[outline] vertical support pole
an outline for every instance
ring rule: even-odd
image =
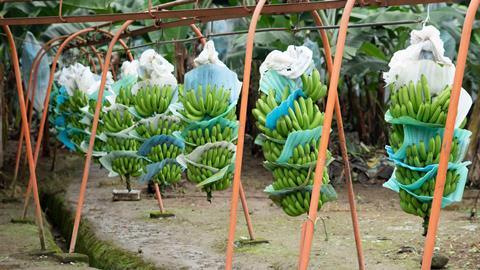
[[[247,203],[246,199],[246,195],[245,195],[242,183],[240,181],[240,186],[239,193],[242,206],[245,218],[247,225],[247,229],[249,233],[250,239],[250,240],[254,240],[255,239],[254,235],[253,226],[251,222],[251,219]]]
[[[159,187],[160,186],[156,183],[154,183],[155,193],[156,193],[157,201],[160,211],[160,213],[164,213],[165,211],[163,204],[163,203]]]
[[[19,64],[18,55],[16,49],[15,42],[12,34],[8,26],[2,26],[4,32],[6,33],[10,48],[12,61],[12,65],[15,73],[19,103],[21,113],[22,121],[22,129],[24,130],[24,134],[30,134],[27,117],[27,113],[25,104],[21,74]],[[43,251],[46,247],[45,246],[44,233],[42,212],[39,198],[37,182],[33,157],[31,141],[30,140],[30,136],[25,136],[26,148],[27,155],[29,168],[29,172],[31,176],[34,196],[34,200],[36,205],[36,215],[37,223],[39,231],[39,236],[41,248]]]
[[[97,100],[99,101],[96,105],[94,116],[92,123],[91,136],[89,142],[88,150],[86,154],[85,162],[80,189],[79,198],[77,204],[73,230],[69,249],[69,253],[73,253],[75,249],[76,241],[81,218],[81,214],[84,202],[85,195],[89,174],[96,133],[98,125],[99,117],[102,106],[103,93],[105,88],[108,70],[110,65],[110,61],[112,56],[113,48],[120,36],[128,26],[134,22],[133,20],[128,20],[121,26],[113,37],[109,45],[104,61],[102,68],[102,73],[100,86],[99,88]]]
[[[475,20],[475,16],[479,5],[479,0],[472,0],[469,5],[463,27],[457,60],[455,75],[451,94],[450,101],[440,154],[439,167],[437,173],[433,199],[429,221],[428,230],[425,242],[422,263],[422,270],[430,270],[431,266],[431,262],[434,250],[437,230],[439,222],[442,201],[446,176],[448,168],[448,161],[450,154],[456,119],[460,93],[466,62],[473,24]]]
[[[344,164],[345,181],[347,186],[349,203],[352,222],[357,252],[357,257],[359,268],[361,270],[365,270],[365,264],[361,239],[358,219],[355,198],[353,187],[353,182],[351,176],[351,171],[346,142],[345,132],[344,131],[339,96],[337,95],[335,106],[335,113],[342,157]],[[325,53],[328,75],[332,74],[333,67],[332,60],[331,49],[326,31],[323,29],[319,29],[320,34]],[[320,16],[317,11],[312,11],[312,15],[317,26],[322,26],[323,24]]]
[[[267,0],[259,0],[253,13],[247,36],[244,71],[241,98],[238,137],[233,182],[231,202],[229,231],[226,254],[226,264],[225,269],[232,270],[234,247],[234,242],[237,219],[237,213],[238,201],[240,190],[241,180],[241,173],[243,157],[243,152],[247,111],[248,95],[250,84],[250,78],[252,58],[255,33],[258,20],[262,9],[266,1]]]
[[[314,184],[312,192],[308,219],[305,225],[305,238],[303,241],[303,247],[299,259],[299,270],[306,270],[308,267],[309,259],[313,236],[315,221],[317,217],[317,211],[322,181],[322,177],[326,160],[326,153],[328,145],[331,126],[335,104],[337,101],[337,91],[338,83],[342,61],[344,48],[349,20],[352,9],[355,3],[355,0],[348,0],[344,9],[341,19],[337,42],[336,51],[329,88],[324,123],[320,143],[320,147],[315,171]]]

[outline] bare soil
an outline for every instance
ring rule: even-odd
[[[136,252],[162,269],[223,269],[230,208],[229,204],[231,191],[215,192],[212,204],[206,200],[205,195],[191,184],[186,184],[165,194],[164,203],[168,210],[174,212],[177,217],[166,219],[149,219],[149,211],[158,209],[154,196],[143,193],[141,202],[112,202],[112,189],[124,187],[116,178],[107,178],[105,170],[100,170],[98,164],[94,164],[91,171],[83,214],[94,226],[98,236],[129,250]],[[421,219],[403,212],[399,207],[397,194],[378,185],[367,186],[356,184],[355,189],[363,248],[368,269],[419,269],[424,239]],[[242,177],[253,222],[256,237],[268,239],[271,243],[262,245],[237,247],[235,251],[234,264],[235,269],[296,269],[299,251],[300,227],[305,217],[290,218],[270,201],[262,190],[272,181],[271,176],[261,165],[261,159],[247,154]],[[320,211],[310,261],[310,269],[357,269],[357,258],[345,186],[337,184],[338,201],[329,203]],[[476,191],[465,191],[464,203],[442,211],[436,249],[450,258],[448,269],[480,269],[480,226],[478,222],[469,220],[469,207]],[[57,168],[74,167],[58,175],[68,180],[67,197],[72,207],[76,207],[84,159],[64,155],[57,164]],[[239,206],[236,239],[249,238],[242,211]],[[138,184],[136,188],[145,188]]]

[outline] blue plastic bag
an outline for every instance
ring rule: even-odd
[[[435,137],[438,133],[442,138],[443,141],[444,128],[435,128],[415,126],[409,125],[404,125],[404,141],[400,149],[398,149],[395,153],[390,146],[386,146],[387,153],[389,157],[389,159],[397,163],[403,164],[403,166],[409,166],[402,162],[406,155],[406,151],[407,147],[413,144],[418,144],[421,140],[428,145],[430,138]],[[459,154],[456,160],[452,161],[452,163],[458,163],[463,161],[469,146],[471,133],[470,131],[462,129],[455,129],[454,133],[454,137],[458,139],[459,145]],[[432,167],[434,164],[426,166],[427,167]]]
[[[199,85],[203,86],[201,90],[206,91],[207,85],[219,87],[223,87],[226,89],[230,89],[230,103],[232,104],[237,102],[240,92],[242,84],[238,79],[237,74],[229,69],[227,67],[213,64],[205,64],[200,66],[193,69],[185,74],[184,85],[185,92],[192,89],[197,90]],[[205,92],[203,93],[205,97]]]
[[[435,181],[436,174],[438,170],[438,164],[435,164],[427,173],[426,175],[419,179],[415,182],[409,185],[401,185],[395,177],[395,172],[391,177],[383,186],[397,192],[399,192],[401,188],[422,202],[431,202],[434,198],[430,196],[420,196],[411,191],[419,188],[427,181]],[[456,202],[460,202],[462,198],[466,182],[468,176],[468,172],[467,165],[471,163],[467,162],[466,163],[456,164],[450,163],[448,168],[456,170],[460,174],[460,178],[457,184],[455,191],[447,196],[442,198],[442,208],[447,206]]]

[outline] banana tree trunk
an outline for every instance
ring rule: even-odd
[[[480,100],[478,97],[474,104],[472,114],[471,112],[468,126],[468,130],[472,131],[471,142],[467,154],[467,160],[470,160],[472,162],[472,166],[470,167],[469,176],[472,185],[480,186],[480,155],[479,151],[480,119]]]

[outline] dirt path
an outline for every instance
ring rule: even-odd
[[[156,209],[156,201],[150,196],[144,195],[140,202],[112,202],[111,190],[122,185],[107,185],[116,181],[106,177],[106,173],[95,165],[92,169],[84,211],[84,215],[94,225],[98,235],[132,251],[141,253],[145,258],[166,269],[223,269],[228,224],[230,191],[214,193],[213,203],[206,202],[204,195],[189,184],[181,191],[165,199],[165,206],[176,214],[176,219],[152,220],[148,218],[148,211]],[[397,194],[378,186],[366,187],[356,184],[355,189],[357,197],[362,239],[368,269],[419,269],[420,259],[423,243],[421,219],[400,211]],[[269,173],[261,167],[260,160],[254,160],[248,155],[244,167],[243,178],[256,236],[270,240],[270,244],[252,247],[237,248],[234,261],[235,269],[294,269],[297,265],[301,222],[305,217],[292,218],[287,216],[268,199],[262,191],[271,180]],[[310,269],[357,269],[356,254],[345,188],[336,187],[340,199],[325,206],[320,213],[327,227],[328,237],[326,242],[322,221],[318,221],[311,257]],[[461,205],[454,210],[443,211],[437,243],[439,250],[450,257],[449,269],[480,269],[480,227],[478,222],[473,223],[468,220],[468,211]],[[82,163],[66,159],[80,164],[66,176],[72,179],[67,196],[73,208],[77,199]],[[242,212],[239,211],[236,239],[248,236]],[[467,198],[472,193],[466,192]]]

